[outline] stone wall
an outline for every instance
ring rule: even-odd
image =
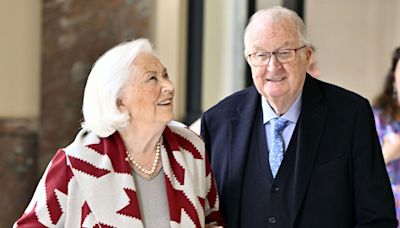
[[[42,172],[57,149],[67,145],[73,140],[75,135],[79,130],[82,117],[81,112],[82,96],[87,76],[95,60],[109,48],[123,41],[141,37],[148,37],[150,32],[149,26],[150,10],[150,1],[146,0],[66,0],[62,1],[44,0],[43,7],[42,67],[41,98],[40,140],[39,145],[39,172]]]
[[[16,218],[21,216],[31,198],[38,181],[57,149],[67,146],[74,138],[79,129],[82,118],[81,111],[83,92],[87,77],[92,65],[99,56],[112,47],[121,42],[141,37],[149,37],[150,31],[151,1],[143,0],[42,0],[42,26],[41,57],[40,110],[39,119],[0,119],[0,175],[2,182],[2,194],[0,194],[0,207],[3,211],[0,215],[0,227],[11,227]]]
[[[28,202],[32,196],[33,190],[37,183],[37,178],[36,174],[37,166],[37,121],[28,119],[0,119],[0,176],[1,182],[0,206],[1,210],[0,217],[0,227],[11,227],[16,218],[21,215]]]

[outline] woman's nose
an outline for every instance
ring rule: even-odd
[[[165,81],[162,88],[162,92],[167,93],[173,93],[174,91],[174,87],[173,83],[169,80],[165,80]]]

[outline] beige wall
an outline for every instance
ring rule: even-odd
[[[310,40],[317,49],[317,56],[322,73],[321,80],[333,83],[358,93],[371,100],[381,91],[384,78],[387,72],[392,51],[396,46],[400,46],[400,0],[385,0],[385,2],[373,0],[334,0],[307,0],[305,7],[305,21],[308,28]],[[230,81],[241,80],[226,69],[237,67],[228,60],[234,53],[242,57],[242,53],[232,52],[230,47],[241,44],[237,37],[242,35],[240,25],[232,28],[232,24],[236,23],[241,14],[231,17],[227,10],[232,12],[235,8],[226,7],[238,1],[218,1],[206,0],[205,15],[205,33],[203,87],[203,108],[206,109],[211,106],[230,93],[239,88],[234,86],[227,87]],[[257,8],[259,9],[282,4],[282,0],[257,0]],[[231,28],[239,31],[229,32]],[[240,85],[241,81],[235,84]]]
[[[40,71],[41,57],[40,53],[41,17],[42,0],[15,0],[11,1],[5,0],[0,0],[0,27],[2,31],[0,39],[0,117],[9,118],[36,118],[39,116],[40,104]],[[175,108],[176,118],[181,118],[184,114],[185,94],[186,54],[186,7],[187,1],[183,0],[170,0],[166,1],[158,0],[153,0],[152,39],[156,50],[165,65],[167,66],[170,77],[174,81],[176,88]]]
[[[395,46],[400,45],[400,4],[399,0],[386,0],[384,4],[374,0],[339,0],[335,1],[325,0],[306,0],[305,15],[311,41],[317,49],[317,55],[322,73],[322,80],[334,83],[357,92],[370,99],[376,96],[382,87],[383,79],[389,66],[390,55]],[[3,31],[0,40],[0,118],[35,118],[39,116],[40,58],[41,0],[16,0],[10,1],[0,0],[0,27]],[[227,95],[243,87],[242,42],[242,33],[246,22],[244,10],[247,6],[241,1],[219,1],[205,0],[204,35],[203,86],[203,109],[207,109]],[[170,76],[176,85],[175,111],[177,120],[184,117],[186,68],[186,22],[187,0],[153,0],[154,6],[152,29],[152,40],[159,55],[168,69]],[[279,0],[273,2],[258,0],[259,8],[280,4]]]
[[[186,80],[186,43],[187,1],[183,0],[153,0],[153,11],[154,9],[152,20],[152,37],[156,51],[163,63],[166,67],[169,75],[175,86],[174,111],[175,115],[175,119],[179,120],[184,117],[185,106]]]
[[[247,19],[247,6],[245,1],[239,0],[205,0],[204,15],[203,68],[202,95],[202,109],[206,110],[223,98],[232,93],[241,89],[245,86],[245,81],[243,76],[245,73],[245,61],[243,53],[243,32]]]
[[[10,1],[4,0],[0,0],[0,30],[1,28],[0,42],[0,118],[37,118],[39,115],[39,92],[40,56],[41,0],[14,0]]]
[[[255,8],[259,9],[263,9],[274,6],[281,5],[282,5],[283,0],[257,0],[256,3],[257,7]]]
[[[202,95],[203,109],[205,110],[210,107],[223,97],[221,91],[222,77],[219,77],[223,74],[222,69],[222,63],[223,53],[221,49],[222,38],[222,34],[221,30],[223,26],[222,16],[220,13],[222,7],[221,5],[221,1],[205,0],[204,9],[204,31],[203,62]]]
[[[389,67],[390,63],[391,54],[395,47],[400,45],[400,1],[396,0],[387,0],[383,1],[369,0],[337,0],[333,1],[329,0],[307,0],[305,9],[306,11],[306,23],[308,28],[310,40],[317,49],[317,56],[322,74],[322,80],[334,83],[361,94],[371,100],[376,96],[383,86],[383,81]]]

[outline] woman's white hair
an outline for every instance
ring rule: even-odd
[[[118,108],[117,100],[121,95],[122,90],[129,80],[133,70],[132,63],[139,53],[145,52],[153,54],[153,50],[150,42],[146,39],[142,38],[122,43],[109,50],[100,57],[95,63],[89,75],[85,88],[82,108],[84,120],[81,124],[82,128],[91,131],[100,137],[106,137],[112,134],[117,130],[127,126],[130,118],[128,113],[121,113]]]

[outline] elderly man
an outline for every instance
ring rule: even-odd
[[[251,18],[244,35],[245,57],[252,70],[253,86],[231,95],[203,114],[201,122],[201,130],[216,179],[221,199],[222,210],[230,227],[333,227],[337,228],[356,227],[397,227],[393,197],[385,168],[370,106],[366,99],[354,93],[320,81],[309,76],[306,72],[311,57],[311,49],[306,38],[304,23],[295,12],[281,7],[274,7],[256,12]]]

